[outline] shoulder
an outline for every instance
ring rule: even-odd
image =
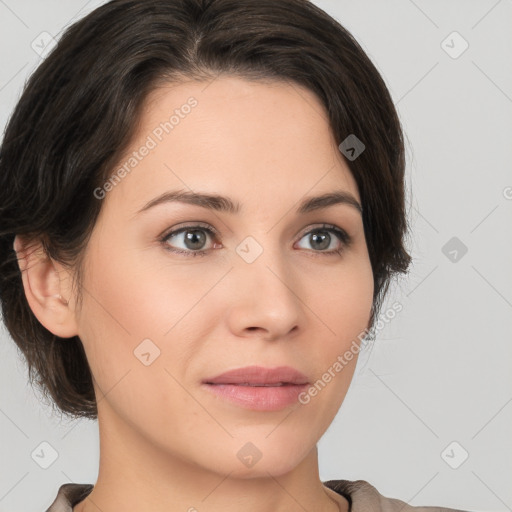
[[[72,512],[72,507],[84,499],[92,490],[94,486],[91,484],[84,484],[68,483],[60,486],[57,496],[50,506],[45,512]]]
[[[401,500],[392,498],[386,497],[379,493],[377,489],[366,481],[362,480],[349,481],[345,480],[330,480],[322,483],[326,486],[346,498],[350,504],[350,512],[364,512],[370,510],[373,512],[465,512],[458,509],[447,508],[431,506],[412,506]]]

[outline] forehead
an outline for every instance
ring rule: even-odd
[[[250,81],[237,77],[221,77],[204,82],[191,81],[161,86],[149,94],[143,106],[136,133],[129,147],[115,168],[119,168],[132,160],[128,174],[110,195],[124,197],[136,205],[167,189],[185,189],[230,195],[241,202],[258,200],[260,207],[265,199],[275,203],[276,199],[297,200],[308,193],[322,193],[334,188],[348,190],[359,200],[357,185],[334,140],[324,106],[313,92],[296,84],[279,81]],[[144,153],[145,157],[133,156],[133,152]]]

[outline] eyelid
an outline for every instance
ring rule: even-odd
[[[214,227],[207,223],[199,221],[192,221],[183,224],[179,224],[170,228],[166,229],[159,237],[159,239],[163,239],[169,237],[169,235],[186,229],[199,228],[206,230],[219,237],[219,233]]]
[[[345,230],[333,224],[325,223],[316,223],[305,228],[299,232],[297,236],[301,238],[305,235],[313,231],[322,230],[322,229],[335,231],[345,235],[347,239],[351,238]]]

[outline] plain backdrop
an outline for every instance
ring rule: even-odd
[[[407,138],[407,201],[413,235],[408,244],[414,260],[409,275],[395,284],[382,311],[397,301],[403,309],[379,331],[372,351],[363,353],[351,388],[337,416],[319,444],[321,479],[365,479],[385,495],[399,498],[413,505],[439,505],[477,511],[512,511],[512,314],[512,30],[512,2],[508,0],[315,0],[316,4],[340,21],[355,36],[384,77],[400,115]],[[53,500],[60,485],[66,482],[95,483],[99,461],[97,422],[62,420],[52,415],[27,383],[27,370],[4,326],[0,334],[0,511],[42,512]],[[64,28],[104,2],[79,0],[0,0],[0,127],[4,127],[27,78],[42,60],[35,44],[50,35],[57,39]],[[56,460],[44,470],[32,454],[45,447],[48,442],[56,453]]]

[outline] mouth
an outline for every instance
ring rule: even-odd
[[[203,389],[228,402],[238,407],[259,411],[274,411],[282,409],[298,402],[298,396],[307,388],[308,380],[302,373],[290,367],[280,367],[272,369],[253,366],[229,371],[215,377],[206,379],[202,383]]]

